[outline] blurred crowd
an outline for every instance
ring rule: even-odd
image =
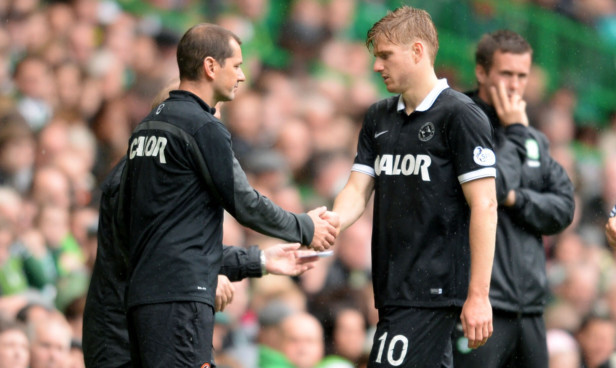
[[[256,189],[287,210],[301,213],[320,205],[330,206],[349,175],[363,114],[369,105],[387,94],[371,69],[372,58],[364,44],[365,31],[378,19],[401,2],[380,0],[209,0],[5,0],[0,5],[0,367],[84,367],[80,347],[82,315],[91,270],[96,256],[99,184],[114,164],[126,153],[128,137],[136,124],[148,113],[158,92],[177,77],[175,46],[184,31],[197,22],[216,22],[241,36],[246,80],[234,101],[217,107],[232,134],[234,151]],[[534,66],[526,96],[531,123],[549,137],[554,158],[565,167],[576,186],[576,215],[573,224],[561,234],[545,238],[549,283],[553,294],[545,313],[552,367],[579,367],[582,353],[589,364],[605,361],[616,349],[616,264],[602,232],[608,213],[616,201],[616,112],[602,130],[574,119],[577,91],[563,87],[547,95],[543,69]],[[278,366],[274,352],[281,353],[295,368],[334,366],[341,358],[357,367],[365,364],[377,318],[373,305],[370,262],[371,210],[339,237],[333,257],[321,259],[316,268],[297,278],[270,275],[236,283],[234,302],[216,316],[214,348],[218,367],[244,368]],[[537,4],[589,24],[614,19],[616,1],[536,0]],[[242,246],[257,244],[262,248],[281,242],[245,229],[228,215],[224,224],[224,244]],[[599,32],[615,32],[608,25]]]

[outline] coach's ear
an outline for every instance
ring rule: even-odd
[[[209,79],[214,79],[216,74],[217,66],[218,68],[218,63],[213,57],[209,56],[205,58],[203,62],[204,76]]]
[[[488,77],[488,73],[484,68],[483,66],[477,64],[475,68],[475,70],[476,78],[479,84],[484,84],[484,83]]]

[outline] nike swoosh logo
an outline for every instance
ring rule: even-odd
[[[375,139],[384,134],[388,132],[388,130],[384,131],[378,133],[375,133],[374,137]]]

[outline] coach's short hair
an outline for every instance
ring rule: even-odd
[[[489,71],[492,66],[495,52],[498,51],[505,53],[521,54],[530,53],[532,57],[532,49],[529,43],[520,35],[515,32],[508,30],[498,30],[494,32],[486,34],[481,38],[478,44],[475,56],[476,64],[482,66],[486,72]]]
[[[206,57],[211,57],[224,66],[225,60],[233,55],[233,50],[229,42],[234,39],[238,44],[242,44],[240,38],[232,32],[220,26],[206,23],[201,23],[190,28],[182,37],[178,45],[177,52],[177,60],[180,80],[190,80],[194,81],[200,79],[202,75],[203,62]]]

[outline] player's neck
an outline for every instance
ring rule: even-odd
[[[438,79],[432,68],[430,68],[429,72],[427,72],[417,79],[409,89],[402,93],[402,97],[406,107],[406,113],[411,114],[416,108],[426,97],[430,93],[437,83]]]

